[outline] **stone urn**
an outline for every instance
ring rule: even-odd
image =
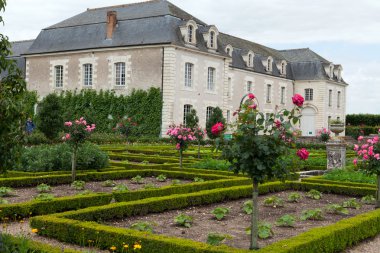
[[[336,137],[345,130],[345,126],[344,123],[331,123],[330,126],[330,131],[334,133]]]

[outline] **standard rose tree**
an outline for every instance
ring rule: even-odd
[[[78,120],[75,120],[74,123],[72,121],[68,121],[64,123],[65,131],[66,132],[62,138],[62,140],[69,144],[72,148],[73,152],[72,153],[72,181],[75,181],[76,176],[76,172],[77,154],[78,149],[86,140],[95,129],[95,124],[87,124],[86,120],[82,117]]]
[[[285,179],[289,172],[287,168],[291,161],[289,160],[291,148],[295,146],[293,130],[295,125],[299,122],[300,116],[300,111],[304,100],[301,95],[297,94],[293,97],[293,102],[296,106],[290,111],[286,110],[276,111],[266,116],[258,110],[259,104],[257,98],[251,93],[243,97],[240,108],[235,113],[238,117],[236,125],[231,129],[235,129],[231,141],[224,143],[222,156],[231,163],[230,169],[237,173],[241,172],[247,174],[252,178],[253,184],[253,192],[252,197],[254,210],[252,214],[251,231],[251,242],[250,249],[258,249],[258,184],[274,178],[281,179]],[[307,159],[309,154],[306,149],[301,149],[297,151],[297,155],[303,160]],[[221,133],[224,128],[220,123],[214,125],[212,129],[213,133]]]
[[[363,136],[359,136],[358,139],[359,145],[354,145],[354,149],[357,153],[358,157],[354,159],[353,164],[362,170],[366,173],[370,175],[377,175],[377,189],[376,204],[376,208],[380,208],[380,141],[379,143],[380,135],[380,130],[379,128],[378,135],[365,141],[364,140]]]
[[[177,126],[172,124],[167,132],[167,135],[173,140],[176,145],[176,148],[179,152],[180,167],[182,170],[182,166],[183,152],[187,149],[189,141],[193,141],[197,139],[194,135],[194,132],[189,128],[185,127],[182,125]]]

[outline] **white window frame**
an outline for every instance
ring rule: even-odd
[[[192,88],[193,84],[193,76],[194,64],[190,63],[191,62],[186,62],[185,65],[185,73],[184,78],[185,82],[184,83],[185,88]]]
[[[83,86],[88,87],[92,87],[93,83],[93,64],[89,63],[84,63],[82,67],[83,71]]]
[[[215,48],[215,33],[216,32],[212,31],[210,33],[210,46],[211,48]]]
[[[114,79],[115,77],[115,81],[114,85],[118,87],[124,87],[126,84],[126,63],[124,62],[115,62],[114,65],[115,70],[114,75],[115,73]]]
[[[272,101],[271,102],[272,90],[272,84],[267,84],[266,89],[266,103],[271,103]]]
[[[193,43],[194,27],[193,25],[188,25],[187,32],[188,39],[188,43]]]
[[[183,124],[185,127],[187,123],[186,120],[186,116],[192,111],[190,110],[194,107],[190,104],[185,104],[183,108],[184,108],[183,113]]]
[[[55,65],[54,68],[54,82],[55,88],[63,88],[63,80],[64,70],[64,66],[62,65]]]
[[[305,101],[313,101],[313,94],[314,96],[313,92],[314,93],[312,88],[308,88],[306,89],[305,90]]]
[[[212,114],[212,112],[214,108],[215,107],[209,106],[207,106],[206,109],[206,124],[207,122],[210,118]]]
[[[247,93],[251,93],[253,90],[253,82],[251,81],[247,81],[246,86],[246,91]]]
[[[209,91],[215,91],[215,81],[216,73],[216,69],[212,67],[208,67],[208,72],[207,89]]]

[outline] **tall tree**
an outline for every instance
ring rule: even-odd
[[[40,104],[40,109],[38,115],[38,123],[37,125],[39,130],[44,133],[47,138],[52,139],[56,138],[58,134],[63,128],[63,112],[60,100],[57,94],[53,93],[47,95],[44,99]]]
[[[213,108],[210,118],[207,120],[206,125],[207,136],[211,139],[216,139],[218,136],[213,135],[211,129],[215,124],[220,122],[221,123],[225,126],[226,125],[226,121],[224,117],[223,118],[223,113],[221,109],[218,107],[214,107],[216,108]]]
[[[24,135],[23,132],[23,126],[27,117],[23,112],[25,107],[23,98],[26,90],[26,83],[21,72],[18,68],[16,62],[8,57],[12,54],[11,49],[11,44],[8,39],[8,37],[0,33],[0,76],[3,76],[0,81],[0,171],[4,173],[9,169],[13,167],[20,157],[21,147]],[[0,12],[5,12],[6,0],[0,0]],[[3,19],[0,14],[0,23],[3,23]]]

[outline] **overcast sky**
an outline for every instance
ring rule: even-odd
[[[342,64],[344,69],[343,77],[349,84],[347,102],[347,113],[380,113],[380,0],[320,0],[316,1],[294,0],[272,0],[268,1],[258,0],[172,0],[171,2],[208,24],[215,24],[220,31],[246,39],[278,49],[299,48],[309,47],[320,55],[336,64]],[[7,0],[8,3],[4,15],[5,26],[0,26],[0,32],[8,36],[12,40],[34,39],[42,29],[91,8],[130,3],[136,0],[17,0]]]

